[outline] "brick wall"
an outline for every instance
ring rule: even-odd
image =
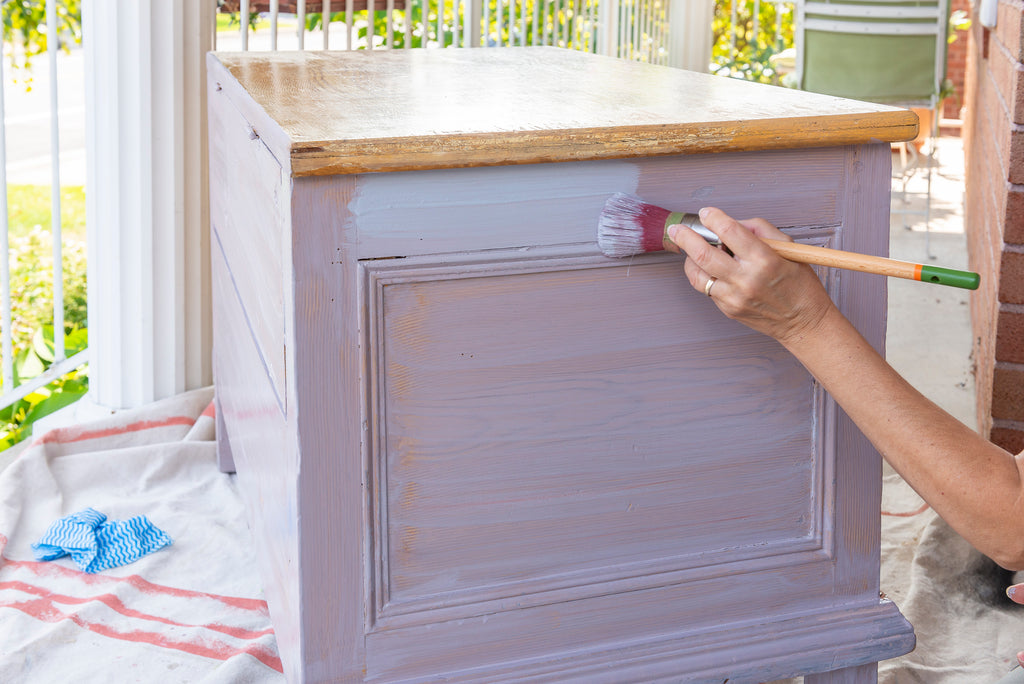
[[[950,119],[960,119],[964,101],[964,90],[966,70],[966,61],[968,49],[968,30],[955,31],[955,40],[947,46],[947,58],[946,77],[951,80],[955,88],[955,94],[944,101],[942,117]],[[950,5],[952,11],[961,10],[969,13],[971,0],[952,0]]]
[[[997,27],[988,31],[973,17],[966,57],[964,142],[966,171],[965,223],[971,268],[982,274],[982,286],[972,297],[971,308],[976,372],[978,428],[996,443],[1016,453],[1024,450],[1024,0],[1000,0]]]

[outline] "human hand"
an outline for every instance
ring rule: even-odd
[[[1010,586],[1006,591],[1008,597],[1013,601],[1020,604],[1024,604],[1024,583]],[[1024,666],[1024,652],[1018,652],[1017,657],[1018,663],[1022,666]]]
[[[714,207],[700,210],[701,223],[719,237],[732,254],[712,246],[690,229],[683,226],[670,226],[669,238],[688,255],[684,267],[690,284],[699,291],[708,293],[725,315],[786,344],[812,334],[835,307],[813,270],[808,266],[785,260],[758,238],[769,238],[791,241],[789,237],[763,219],[737,221]],[[707,289],[709,278],[715,278],[714,283]]]

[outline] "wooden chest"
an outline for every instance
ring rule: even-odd
[[[875,681],[875,661],[911,650],[914,632],[893,604],[878,597],[880,459],[834,403],[778,344],[728,320],[686,282],[680,257],[665,253],[615,260],[600,255],[595,228],[605,199],[618,190],[680,212],[715,205],[739,217],[762,216],[809,242],[876,254],[887,252],[890,142],[914,137],[917,120],[910,112],[551,48],[508,48],[344,53],[212,54],[208,63],[216,379],[221,463],[236,470],[250,513],[270,609],[289,681],[400,682],[747,682],[815,672],[808,682]],[[885,281],[878,276],[822,271],[822,277],[841,308],[878,348],[885,338]]]

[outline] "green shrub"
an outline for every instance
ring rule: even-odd
[[[50,232],[36,226],[23,236],[11,236],[8,257],[11,271],[12,335],[15,386],[45,371],[54,361],[52,237]],[[88,369],[84,365],[0,411],[0,449],[6,448],[28,437],[35,421],[81,398],[88,389]],[[86,299],[86,245],[79,239],[66,237],[63,241],[64,337],[66,356],[71,357],[88,346]]]
[[[738,3],[734,40],[732,28],[731,2],[716,0],[713,20],[712,73],[766,83],[781,84],[781,79],[771,63],[771,57],[794,45],[794,7],[792,3],[777,5],[772,2],[765,1],[757,5],[751,0]],[[755,16],[755,6],[758,10]]]

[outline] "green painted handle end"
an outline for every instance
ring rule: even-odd
[[[962,288],[971,290],[975,290],[979,287],[980,281],[980,276],[976,273],[926,265],[922,265],[919,279],[923,282],[928,282]]]

